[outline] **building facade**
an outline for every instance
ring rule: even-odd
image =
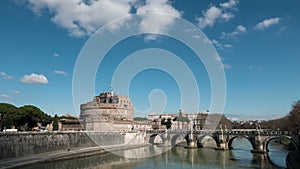
[[[208,111],[204,112],[193,112],[185,113],[181,108],[178,113],[168,113],[160,114],[150,113],[147,118],[148,120],[152,121],[152,128],[155,129],[165,129],[165,126],[161,125],[161,123],[162,119],[166,119],[170,118],[172,121],[172,129],[175,130],[188,130],[192,128],[198,130],[202,130],[204,127],[206,123],[206,120],[208,115]]]
[[[59,131],[81,131],[82,129],[82,125],[81,125],[79,120],[74,119],[70,120],[72,119],[62,119],[58,121]]]

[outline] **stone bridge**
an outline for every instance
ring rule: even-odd
[[[146,138],[151,144],[161,144],[165,146],[174,146],[180,142],[185,141],[188,148],[192,148],[203,147],[203,139],[206,137],[212,137],[218,147],[214,148],[217,150],[225,150],[232,149],[232,144],[235,138],[242,137],[247,139],[251,143],[252,147],[251,152],[256,153],[268,153],[268,146],[271,140],[276,139],[288,139],[297,151],[300,148],[299,139],[292,137],[292,132],[288,131],[275,131],[267,130],[245,129],[234,129],[232,130],[191,130],[187,131],[173,130],[148,130]],[[156,138],[159,137],[161,141],[160,143],[154,142],[158,139]]]

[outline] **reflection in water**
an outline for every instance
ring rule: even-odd
[[[269,149],[268,157],[269,157],[270,162],[277,166],[285,167],[286,169],[286,164],[285,160],[288,153],[289,153],[288,148],[287,146],[279,143],[280,142],[274,142],[277,140],[274,140],[270,142],[268,147]]]
[[[147,158],[139,158],[133,159],[108,153],[106,154],[83,158],[60,161],[49,163],[45,163],[24,167],[24,169],[31,169],[35,168],[48,169],[66,168],[87,169],[157,169],[184,169],[197,168],[214,169],[221,168],[232,169],[245,168],[254,169],[261,168],[263,169],[276,168],[273,163],[278,166],[285,167],[285,151],[280,144],[270,143],[269,146],[270,152],[269,154],[270,162],[267,155],[259,154],[252,154],[250,151],[252,148],[250,143],[246,140],[238,138],[233,142],[233,150],[227,151],[216,151],[212,148],[190,149],[186,149],[182,147],[176,147],[159,155]],[[164,152],[166,147],[147,146],[147,147],[140,148],[129,150],[125,150],[113,153],[126,155],[127,154],[135,154],[137,157],[143,153],[151,153]]]
[[[238,137],[234,139],[232,144],[233,150],[231,153],[230,160],[237,162],[239,166],[243,166],[245,168],[252,166],[256,164],[259,166],[259,164],[257,160],[254,156],[255,155],[251,153],[252,147],[251,143],[245,138],[243,137]],[[260,166],[259,168],[261,168]]]
[[[287,146],[280,144],[274,140],[271,141],[268,146],[269,152],[268,154],[253,154],[249,151],[253,148],[251,144],[246,138],[240,137],[241,138],[237,138],[233,141],[233,145],[234,151],[232,151],[232,158],[235,160],[239,161],[241,165],[245,165],[251,161],[252,165],[257,164],[259,169],[260,168],[270,168],[268,167],[277,168],[286,168],[286,164],[285,160],[287,155],[289,151],[288,152]]]

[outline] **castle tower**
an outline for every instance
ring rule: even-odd
[[[126,130],[133,121],[134,115],[134,108],[131,101],[128,97],[115,94],[111,88],[111,92],[104,92],[99,95],[94,97],[93,101],[83,104],[81,104],[80,109],[81,110],[80,117],[84,130],[89,131],[103,131]]]

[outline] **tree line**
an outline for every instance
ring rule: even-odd
[[[44,127],[51,123],[53,127],[53,130],[58,130],[58,121],[63,118],[66,119],[72,119],[72,121],[74,117],[68,117],[62,116],[60,117],[56,115],[52,117],[44,112],[39,108],[35,106],[30,105],[26,105],[21,107],[17,107],[11,104],[5,103],[0,103],[0,131],[14,127],[20,131],[31,131],[36,127],[37,127],[39,122]]]
[[[289,113],[285,116],[281,118],[274,119],[268,120],[264,120],[259,122],[258,120],[254,121],[248,121],[241,123],[234,122],[233,124],[233,128],[236,129],[236,128],[241,129],[245,128],[246,129],[255,129],[258,127],[262,129],[280,130],[285,131],[300,131],[300,99],[293,104],[292,103],[292,107]]]
[[[52,119],[51,116],[43,112],[43,111],[36,107],[31,105],[26,105],[21,107],[17,107],[13,105],[5,103],[0,103],[0,116],[1,124],[0,122],[1,131],[4,129],[8,129],[12,127],[13,126],[17,129],[23,131],[31,130],[38,125],[36,124],[41,122],[42,126],[46,126],[48,124],[52,123]]]
[[[293,104],[292,103],[292,107],[289,113],[284,117],[276,119],[265,121],[264,120],[261,124],[262,128],[266,128],[276,130],[282,130],[295,131],[299,131],[300,129],[300,99]]]

